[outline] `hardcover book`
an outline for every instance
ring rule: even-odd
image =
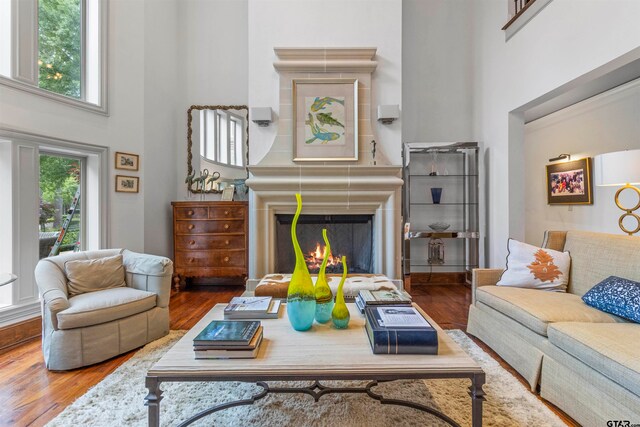
[[[230,309],[225,308],[224,315],[224,319],[275,319],[279,317],[279,313],[282,301],[278,299],[272,299],[271,297],[267,297],[269,300],[268,304],[264,310],[258,310],[237,308],[238,304]]]
[[[225,314],[232,312],[250,312],[257,313],[266,312],[269,308],[271,303],[272,297],[269,296],[265,297],[233,297],[228,305],[224,309]]]
[[[210,350],[252,350],[256,348],[259,344],[262,338],[263,332],[263,328],[264,327],[260,326],[252,338],[248,345],[230,345],[208,344],[196,344],[195,341],[193,347],[194,351]]]
[[[438,341],[437,332],[421,314],[412,306],[386,306],[382,307],[368,306],[365,309],[365,326],[372,349],[374,354],[438,354]]]
[[[256,358],[259,351],[259,346],[263,337],[261,329],[260,332],[256,334],[256,345],[251,349],[198,349],[194,351],[195,359],[233,359]]]
[[[194,338],[194,345],[202,345],[207,344],[214,345],[248,345],[260,326],[260,321],[214,320],[201,332]]]
[[[359,293],[359,297],[365,305],[411,305],[411,298],[409,294],[403,291],[397,290],[376,290],[372,291],[368,290],[361,290]]]

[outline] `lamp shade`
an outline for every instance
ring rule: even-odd
[[[597,186],[623,186],[627,184],[632,184],[636,185],[640,184],[640,149],[630,150],[607,153],[595,156],[594,161],[595,182]]]

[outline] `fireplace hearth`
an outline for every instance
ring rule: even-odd
[[[326,228],[329,241],[331,245],[331,257],[328,261],[326,270],[327,274],[336,273],[342,273],[341,257],[346,255],[349,273],[372,273],[374,256],[373,251],[373,215],[300,215],[297,227],[297,236],[309,270],[313,274],[319,272],[320,266],[326,254],[326,250],[322,236],[322,229]],[[276,214],[276,273],[292,273],[295,266],[295,256],[291,240],[291,225],[294,215],[286,214]]]

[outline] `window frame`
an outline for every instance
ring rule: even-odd
[[[27,0],[26,11],[21,17],[17,7],[26,0],[8,0],[11,4],[11,61],[11,78],[0,74],[0,84],[18,90],[36,95],[77,108],[108,116],[108,50],[109,0],[98,0],[98,23],[99,27],[97,33],[99,38],[98,67],[98,90],[99,104],[94,104],[86,100],[86,83],[87,79],[86,46],[87,30],[86,26],[88,9],[86,5],[88,0],[81,0],[81,10],[82,16],[81,23],[81,48],[82,52],[81,63],[81,100],[44,89],[38,87],[38,58],[39,54],[38,41],[38,0]],[[29,57],[32,61],[30,78],[19,77],[20,72],[17,68],[17,64],[20,59],[20,55]],[[25,21],[35,29],[35,34],[29,34],[33,39],[22,43],[19,26]]]
[[[245,165],[244,142],[246,138],[244,124],[245,118],[240,115],[231,112],[227,110],[200,110],[200,139],[201,153],[201,157],[208,162],[231,168],[240,169],[245,169]],[[233,150],[231,142],[232,126],[234,127],[233,133],[235,137]],[[240,165],[235,163],[238,156],[237,149],[240,149],[239,157],[241,161]],[[225,137],[225,140],[221,142],[223,133]],[[232,152],[234,153],[234,158],[230,157]],[[210,122],[208,116],[212,116]],[[223,132],[222,126],[226,127]],[[238,137],[238,129],[240,133]]]

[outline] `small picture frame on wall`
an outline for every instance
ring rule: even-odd
[[[115,192],[138,193],[139,191],[139,177],[128,176],[116,175],[116,185]]]
[[[548,205],[570,205],[593,204],[591,170],[591,158],[587,157],[582,159],[566,162],[550,164],[546,166],[548,201]]]
[[[233,185],[227,185],[222,191],[221,200],[224,201],[233,201],[234,194],[235,190],[235,186]]]
[[[139,169],[139,155],[129,153],[117,152],[115,154],[115,168],[123,170],[138,171]]]

